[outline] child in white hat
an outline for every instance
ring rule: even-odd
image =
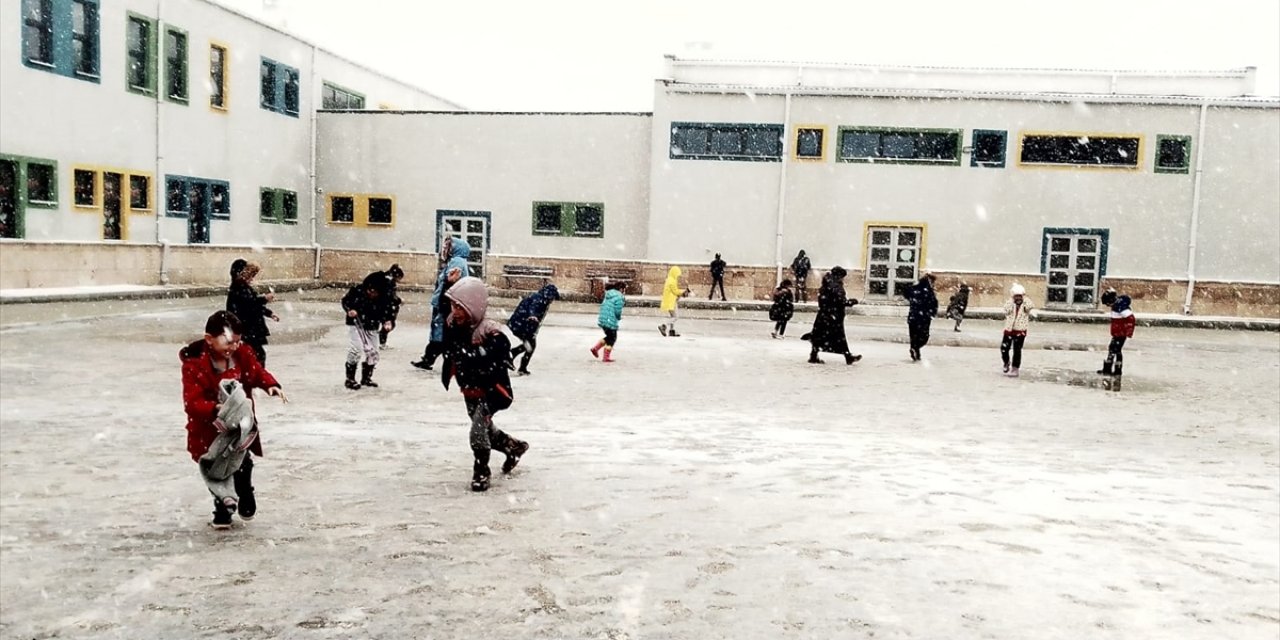
[[[1005,316],[1001,349],[1004,376],[1013,377],[1018,377],[1021,360],[1022,349],[1028,330],[1031,318],[1030,314],[1034,307],[1030,299],[1025,296],[1025,289],[1022,285],[1014,283],[1010,291],[1011,297],[1004,305]]]

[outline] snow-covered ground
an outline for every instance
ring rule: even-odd
[[[261,512],[253,522],[222,533],[207,528],[211,501],[185,451],[177,351],[221,300],[124,302],[129,314],[82,320],[94,305],[7,307],[0,337],[0,637],[7,638],[845,638],[1064,638],[1275,639],[1280,632],[1280,344],[1275,333],[1142,329],[1130,344],[1123,392],[1104,391],[1093,374],[1103,356],[1078,349],[1106,343],[1105,326],[1034,325],[1019,380],[999,376],[996,323],[970,321],[958,335],[942,322],[923,363],[908,361],[901,320],[857,318],[847,323],[861,364],[806,365],[805,318],[796,318],[785,341],[771,340],[759,314],[681,321],[682,339],[660,337],[656,317],[628,309],[613,365],[595,362],[586,351],[599,334],[590,306],[553,308],[529,377],[515,380],[517,403],[496,422],[533,446],[519,468],[483,495],[467,491],[470,461],[462,399],[431,374],[408,367],[426,338],[420,303],[409,309],[376,376],[382,388],[349,392],[341,387],[346,338],[334,301],[278,303],[280,344],[269,345],[269,363],[293,402],[260,402],[266,454],[255,470]]]

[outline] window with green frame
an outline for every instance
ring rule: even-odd
[[[1190,166],[1191,136],[1158,135],[1155,162],[1154,173],[1177,174],[1189,174]]]
[[[672,122],[670,133],[669,158],[674,159],[752,161],[780,161],[783,147],[783,126],[778,124]]]
[[[599,203],[543,202],[534,202],[532,208],[533,236],[603,237],[604,213],[604,205]]]
[[[838,161],[845,162],[904,164],[922,164],[956,166],[960,165],[962,131],[958,129],[933,129],[877,127],[840,127],[838,138]]]
[[[365,96],[326,81],[323,85],[322,92],[322,108],[336,110],[361,110],[365,108]]]
[[[262,188],[260,192],[260,222],[280,224],[297,224],[297,197],[296,192],[282,189]]]
[[[166,98],[171,101],[186,104],[188,99],[188,56],[187,35],[185,31],[166,25],[165,32],[165,42]]]
[[[23,63],[27,67],[91,82],[99,82],[100,50],[99,0],[21,0],[21,34]]]
[[[157,21],[128,11],[126,22],[126,83],[128,91],[154,97],[156,89],[157,49],[156,41]]]

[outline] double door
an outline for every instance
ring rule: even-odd
[[[1046,271],[1047,275],[1046,304],[1063,307],[1091,307],[1096,304],[1101,268],[1103,237],[1097,234],[1051,233],[1047,235]]]
[[[438,253],[445,237],[456,237],[466,241],[470,248],[468,263],[471,277],[485,278],[485,257],[488,253],[490,236],[490,211],[461,211],[439,210],[437,214],[439,232],[438,232],[436,245]],[[442,255],[442,262],[446,257]]]
[[[922,227],[906,226],[870,226],[867,233],[866,294],[872,297],[901,297],[906,289],[918,281],[923,235]]]

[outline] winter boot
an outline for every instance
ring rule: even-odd
[[[776,339],[779,337],[777,332],[776,331],[772,331],[774,332],[771,332],[771,338]]]
[[[1019,378],[1019,367],[1010,367],[1005,376],[1013,378]]]
[[[237,507],[234,499],[229,497],[221,500],[215,498],[213,519],[208,526],[216,530],[227,530],[231,528],[232,524],[232,515]]]
[[[518,440],[512,438],[506,453],[507,457],[502,466],[502,473],[509,474],[517,466],[521,458],[529,450],[529,445],[527,442]]]
[[[1112,374],[1116,377],[1122,377],[1122,369],[1123,365],[1122,362],[1117,362],[1113,368]]]
[[[921,357],[919,349],[914,347],[909,348],[909,354],[912,361],[920,361]]]
[[[361,386],[376,388],[380,386],[371,379],[376,365],[366,364],[362,364]]]
[[[851,365],[856,362],[862,359],[862,355],[856,355],[846,352],[844,355],[847,365]]]
[[[823,364],[823,361],[819,359],[817,350],[812,350],[809,358],[807,363],[816,364]]]
[[[1096,371],[1097,374],[1104,375],[1113,375],[1113,366],[1114,362],[1111,358],[1107,358],[1104,362],[1102,369]]]
[[[355,375],[357,367],[356,363],[348,363],[346,366],[346,375],[345,388],[352,390],[357,390],[360,388],[360,384],[355,380]]]
[[[593,357],[599,357],[599,352],[605,345],[604,341],[600,339],[590,350]]]
[[[518,377],[519,376],[526,376],[530,375],[530,371],[526,368],[522,368],[524,367],[518,369],[516,373]]]
[[[606,363],[610,363],[614,361],[612,357],[612,348],[607,346],[604,348],[602,361]]]
[[[665,337],[668,336],[668,332],[667,328],[665,324],[660,324],[658,328],[659,332]]]
[[[677,333],[674,328],[672,328],[666,333],[667,337],[680,337],[681,334]]]
[[[256,513],[256,502],[252,480],[252,462],[246,453],[245,464],[233,475],[234,487],[239,499],[237,510],[243,521],[251,521]]]

